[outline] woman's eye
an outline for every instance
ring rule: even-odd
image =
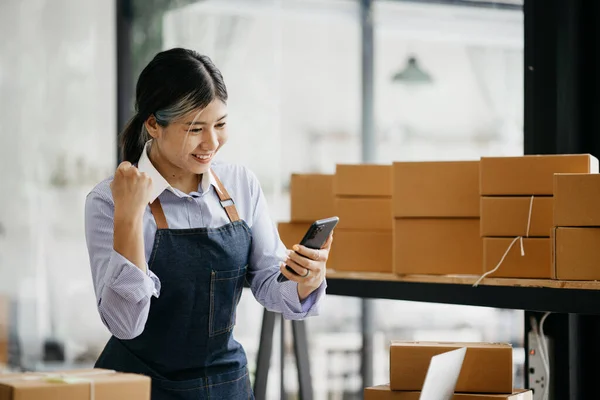
[[[194,133],[198,133],[202,131],[202,129],[200,128],[196,128],[194,129],[190,129],[189,132]]]
[[[222,122],[224,123],[220,123],[215,126],[220,129],[224,127],[226,124],[227,123]]]

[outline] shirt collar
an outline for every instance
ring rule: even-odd
[[[154,166],[150,160],[148,154],[149,153],[152,140],[149,140],[146,144],[138,162],[138,169],[142,172],[146,173],[152,180],[152,192],[150,200],[150,203],[154,202],[166,189],[170,191],[179,197],[187,197],[188,195],[172,187]],[[202,175],[202,179],[199,185],[203,193],[207,192],[211,185],[218,191],[218,186],[215,178],[211,170],[210,170]]]

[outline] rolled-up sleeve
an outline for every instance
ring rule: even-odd
[[[120,339],[131,339],[137,337],[143,332],[148,316],[151,296],[159,297],[160,293],[160,281],[153,272],[146,268],[147,273],[143,271],[113,249],[114,216],[114,206],[112,200],[106,195],[93,190],[86,199],[85,212],[85,229],[91,269],[99,314],[104,324],[114,336]]]
[[[285,247],[281,241],[276,227],[269,215],[266,200],[256,177],[248,171],[248,181],[251,186],[250,190],[253,200],[254,208],[252,224],[252,242],[249,267],[248,279],[252,291],[256,299],[268,310],[281,313],[285,319],[297,320],[319,315],[319,304],[325,296],[326,286],[326,281],[302,302],[299,299],[297,283],[290,281],[280,283],[276,281],[280,273],[279,266],[286,256]]]

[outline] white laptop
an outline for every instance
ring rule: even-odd
[[[453,395],[462,366],[466,352],[466,348],[461,348],[432,357],[419,400],[451,400]]]

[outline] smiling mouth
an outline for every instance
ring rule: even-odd
[[[193,158],[200,162],[205,163],[211,160],[214,155],[214,153],[211,153],[207,154],[192,154]]]

